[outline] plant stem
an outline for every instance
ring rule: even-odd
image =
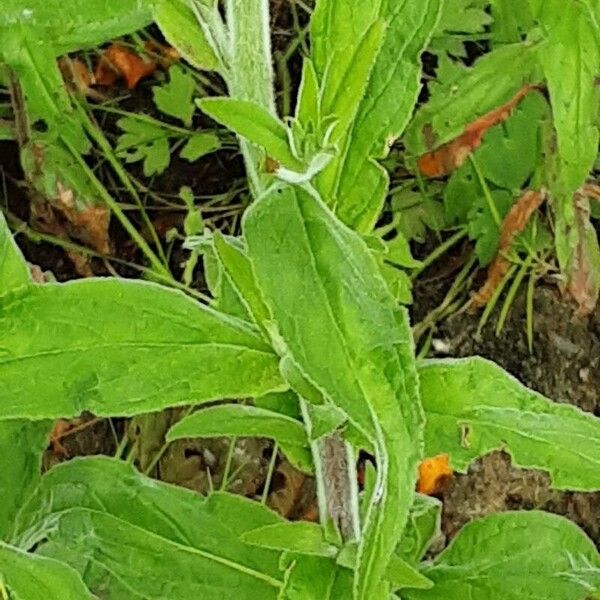
[[[270,35],[269,4],[268,0],[226,0],[226,16],[229,33],[230,51],[230,62],[227,82],[230,96],[234,99],[252,101],[276,115]],[[254,197],[259,197],[266,188],[265,178],[260,172],[265,153],[259,148],[240,138],[240,145],[245,162],[249,181]]]

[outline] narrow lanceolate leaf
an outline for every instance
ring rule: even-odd
[[[426,565],[421,572],[436,584],[431,590],[406,590],[402,596],[407,600],[462,600],[466,598],[486,600],[585,600],[594,591],[590,581],[586,580],[584,567],[588,565],[599,567],[600,558],[592,542],[576,525],[564,518],[541,512],[501,513],[471,523],[464,527],[446,550],[430,565]]]
[[[432,360],[421,363],[419,370],[422,400],[427,417],[425,435],[427,456],[434,456],[441,453],[450,453],[452,467],[464,473],[471,461],[496,449],[503,449],[511,455],[515,464],[521,467],[542,469],[549,472],[554,487],[561,489],[591,491],[600,489],[600,420],[569,405],[554,403],[525,387],[495,364],[480,358],[458,360]]]
[[[67,565],[53,559],[26,553],[19,549],[0,542],[0,590],[4,598],[6,591],[10,592],[10,598],[33,600],[47,600],[54,598],[64,600],[93,600],[94,597],[89,591],[76,571]]]
[[[311,460],[308,440],[304,427],[300,421],[259,407],[234,404],[228,404],[203,409],[185,418],[172,427],[166,436],[168,441],[185,438],[207,438],[229,436],[271,438],[278,442],[283,452],[293,464],[302,470],[311,469]]]
[[[5,220],[4,216],[0,212],[0,294],[7,292],[12,289],[29,284],[31,281],[27,265],[21,253],[14,240]]]
[[[25,418],[36,419],[76,416],[86,409],[97,415],[131,415],[154,411],[165,407],[232,397],[248,397],[283,388],[275,355],[251,326],[196,303],[182,294],[153,284],[107,279],[21,288],[0,297],[0,418]]]
[[[344,225],[318,200],[301,190],[285,188],[274,191],[254,205],[245,216],[244,231],[257,280],[274,319],[276,344],[283,355],[290,357],[308,380],[349,417],[352,423],[375,447],[378,469],[373,499],[367,512],[355,576],[356,599],[375,598],[390,555],[402,532],[412,500],[417,466],[421,451],[422,414],[418,396],[411,337],[405,312],[398,310],[364,241]]]
[[[505,46],[494,50],[477,61],[473,67],[458,70],[453,78],[440,84],[430,86],[431,97],[425,105],[418,110],[405,133],[404,140],[407,150],[415,156],[420,156],[437,148],[463,134],[467,125],[490,112],[508,103],[525,85],[539,82],[541,77],[538,64],[538,46],[524,43]]]
[[[213,244],[215,253],[222,266],[223,274],[235,290],[241,301],[246,307],[248,312],[257,326],[264,328],[266,322],[270,317],[269,312],[255,279],[250,261],[244,249],[231,238],[224,237],[216,231],[213,238]]]
[[[235,598],[275,600],[282,584],[278,552],[247,545],[239,539],[245,532],[280,522],[280,517],[262,505],[238,496],[216,493],[206,498],[187,490],[150,480],[125,463],[106,458],[77,459],[53,469],[45,475],[35,496],[22,510],[18,526],[20,534],[18,541],[25,549],[37,544],[42,553],[60,556],[81,571],[92,591],[105,598],[121,597],[160,598],[188,600],[195,597],[210,600],[220,600],[235,591]],[[111,593],[120,581],[129,589],[129,596],[118,596]],[[93,578],[99,572],[103,574],[102,583],[107,594],[95,588]]]
[[[420,89],[420,55],[428,42],[437,22],[441,2],[437,0],[418,2],[387,0],[380,2],[349,3],[342,0],[320,0],[316,10],[317,24],[313,26],[311,40],[315,46],[314,61],[318,73],[324,73],[333,51],[338,52],[331,61],[333,65],[352,57],[351,44],[356,44],[371,23],[382,18],[386,25],[386,34],[372,71],[340,162],[338,184],[333,198],[326,198],[327,202],[335,206],[339,217],[354,229],[367,232],[372,228],[381,209],[388,182],[387,173],[373,161],[386,156],[391,142],[401,135],[409,120]]]
[[[197,102],[202,111],[218,122],[252,143],[264,149],[268,156],[287,168],[296,171],[302,171],[304,167],[303,163],[294,156],[290,149],[285,125],[266,109],[253,102],[228,98],[205,98]]]

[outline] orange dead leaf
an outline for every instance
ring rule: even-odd
[[[181,54],[174,47],[161,44],[155,41],[147,41],[144,46],[145,50],[152,58],[160,62],[161,66],[166,69],[181,60]]]
[[[109,86],[113,84],[118,77],[123,77],[129,89],[134,89],[140,80],[149,76],[155,72],[157,66],[154,61],[146,61],[136,54],[121,44],[114,43],[104,53],[97,66],[95,74],[95,80],[98,85]]]
[[[448,454],[442,454],[422,461],[419,467],[419,477],[417,489],[419,493],[430,495],[440,494],[446,484],[453,476],[453,471],[450,466]]]
[[[527,85],[517,92],[509,102],[489,112],[468,125],[460,136],[419,158],[418,163],[419,170],[424,176],[434,178],[446,176],[462,165],[470,154],[481,145],[484,135],[490,128],[503,122],[509,117],[514,109],[526,95],[537,87],[533,85]]]
[[[576,194],[574,199],[576,226],[578,230],[578,243],[574,253],[574,257],[569,269],[568,291],[578,304],[578,315],[583,316],[593,313],[600,294],[600,277],[597,272],[596,255],[593,250],[597,235],[590,221],[590,209],[588,196],[595,197],[596,190],[590,190],[591,185],[586,187]]]
[[[84,62],[77,58],[73,59],[66,57],[62,57],[58,63],[61,73],[66,82],[83,94],[87,94],[91,85],[93,84],[93,75],[88,69]]]
[[[515,237],[524,230],[531,217],[544,201],[547,194],[543,191],[526,191],[510,210],[502,223],[499,248],[497,255],[489,267],[486,282],[472,298],[472,305],[476,307],[484,307],[492,297],[496,289],[510,268],[510,263],[506,257],[506,253],[511,247]]]

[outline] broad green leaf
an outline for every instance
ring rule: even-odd
[[[291,389],[284,392],[272,392],[255,398],[254,402],[257,407],[272,411],[297,419],[301,419],[301,414],[299,406],[298,397]]]
[[[212,153],[220,149],[221,145],[219,138],[215,134],[209,133],[199,133],[193,135],[188,141],[182,149],[180,153],[181,158],[183,158],[191,162],[195,162],[205,155]]]
[[[22,24],[38,31],[36,38],[42,42],[50,42],[49,50],[54,52],[54,56],[94,47],[108,40],[122,36],[143,28],[152,22],[152,3],[145,0],[30,0],[24,5],[23,0],[3,0],[0,10],[0,30]]]
[[[402,596],[408,600],[462,600],[466,598],[477,600],[585,600],[593,590],[584,577],[576,578],[570,575],[585,563],[600,565],[600,558],[592,542],[576,525],[564,518],[547,513],[532,511],[519,513],[509,512],[493,515],[466,525],[448,547],[433,563],[424,567],[421,572],[436,584],[431,590],[406,590]]]
[[[0,294],[22,286],[29,285],[31,281],[28,268],[22,254],[14,240],[2,213],[0,211]]]
[[[263,329],[270,316],[269,311],[264,301],[260,290],[257,285],[250,261],[246,253],[240,245],[236,245],[231,238],[227,238],[215,231],[213,242],[215,252],[222,266],[224,275],[238,295],[256,325]]]
[[[184,438],[236,436],[243,437],[260,437],[273,439],[279,443],[283,452],[294,465],[305,471],[311,469],[311,459],[306,432],[301,422],[281,414],[253,406],[247,406],[236,404],[227,404],[207,408],[196,412],[181,420],[171,428],[167,435],[167,441],[171,441]]]
[[[279,553],[244,544],[239,538],[247,531],[281,522],[277,515],[262,505],[238,496],[220,493],[204,498],[189,490],[164,484],[147,478],[126,463],[103,457],[78,459],[52,469],[44,477],[36,494],[22,510],[19,522],[19,542],[25,549],[41,542],[42,551],[61,553],[76,568],[85,570],[85,578],[92,568],[107,571],[111,586],[119,579],[143,598],[189,599],[194,597],[219,600],[235,589],[236,597],[275,599],[283,576],[279,569]]]
[[[219,123],[266,151],[267,155],[288,169],[299,172],[305,169],[303,163],[295,157],[290,148],[286,128],[284,124],[268,111],[257,104],[249,101],[237,100],[230,98],[204,98],[197,102],[202,111]]]
[[[493,20],[491,27],[491,34],[495,43],[513,43],[521,41],[523,37],[534,25],[534,20],[528,2],[522,2],[519,0],[492,0],[491,5],[491,9]]]
[[[412,343],[406,312],[399,311],[384,282],[378,274],[377,264],[364,241],[340,222],[320,201],[301,190],[286,188],[272,192],[253,205],[245,215],[244,232],[257,281],[273,317],[277,330],[275,346],[282,355],[290,357],[300,370],[330,401],[347,414],[352,424],[374,445],[378,467],[376,493],[367,514],[355,578],[358,599],[371,598],[385,570],[386,563],[402,532],[412,500],[421,446],[422,415],[418,395]]]
[[[181,120],[186,127],[191,127],[192,119],[196,107],[192,99],[196,90],[196,85],[194,79],[190,73],[186,73],[182,67],[178,65],[174,65],[169,68],[169,81],[162,85],[153,87],[153,95],[154,101],[158,109],[165,114],[175,118]]]
[[[393,141],[401,135],[410,118],[420,90],[421,67],[420,56],[427,44],[438,19],[441,4],[439,0],[425,0],[421,2],[386,0],[379,2],[349,3],[342,0],[320,0],[315,13],[320,10],[323,17],[319,29],[313,29],[311,39],[314,46],[314,60],[317,73],[324,73],[330,60],[337,67],[352,58],[353,54],[348,48],[361,39],[361,35],[375,20],[382,19],[386,22],[386,33],[345,147],[340,158],[339,175],[334,197],[325,198],[335,209],[342,220],[356,230],[367,232],[372,229],[381,209],[387,189],[388,177],[384,169],[373,161],[386,156]]]
[[[275,355],[249,325],[194,302],[182,294],[153,284],[112,279],[88,280],[65,284],[49,284],[20,289],[0,297],[0,379],[3,383],[0,393],[0,418],[24,418],[37,419],[75,416],[86,410],[100,416],[131,415],[154,411],[166,407],[232,397],[246,397],[283,389]]]
[[[465,126],[487,113],[505,104],[526,84],[534,83],[540,79],[538,63],[538,46],[527,43],[509,45],[496,49],[479,59],[473,67],[460,70],[452,80],[430,86],[431,97],[428,102],[419,109],[407,129],[404,138],[406,148],[411,154],[418,156],[430,151],[459,136],[464,130]]]
[[[0,505],[0,540],[9,539],[13,529],[15,517],[19,509],[37,484],[41,476],[41,457],[48,444],[52,423],[48,421],[9,420],[0,422],[0,490],[2,490],[2,501]]]
[[[492,362],[477,357],[460,360],[432,360],[421,363],[419,369],[422,402],[427,416],[425,435],[426,455],[433,456],[442,453],[449,453],[454,470],[465,472],[471,461],[496,449],[502,449],[509,453],[517,466],[548,471],[554,487],[567,490],[594,491],[600,489],[600,420],[570,405],[554,403],[525,387]]]
[[[94,596],[88,590],[77,572],[67,565],[53,559],[26,553],[22,550],[0,542],[0,592],[4,598],[6,593],[10,592],[10,598],[29,600],[47,600],[51,599],[70,600],[93,600]]]
[[[399,557],[412,564],[417,564],[424,556],[434,538],[441,534],[441,517],[442,505],[440,501],[433,497],[417,494],[413,505],[410,510],[407,524],[397,548],[396,553]]]
[[[211,45],[192,10],[187,2],[180,0],[154,0],[153,11],[153,16],[162,33],[170,44],[175,47],[185,60],[198,69],[212,71],[218,70],[219,64]]]
[[[306,555],[311,555],[331,558],[335,557],[339,550],[336,546],[328,542],[325,537],[323,528],[315,523],[303,522],[286,522],[267,526],[247,532],[242,537],[242,541],[256,546]]]

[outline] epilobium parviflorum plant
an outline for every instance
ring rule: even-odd
[[[187,239],[187,247],[204,255],[206,274],[214,298],[210,307],[178,291],[152,282],[104,278],[65,283],[35,283],[2,218],[0,233],[0,597],[30,600],[99,598],[277,600],[443,600],[583,600],[600,596],[600,554],[586,535],[567,519],[538,511],[500,513],[467,525],[439,556],[424,560],[439,527],[440,502],[415,493],[417,466],[424,457],[447,453],[457,472],[493,449],[504,448],[518,466],[546,470],[557,490],[600,490],[600,422],[593,416],[530,391],[491,362],[479,358],[416,361],[406,309],[398,305],[383,270],[387,246],[371,235],[387,189],[387,172],[376,162],[408,125],[420,87],[420,57],[438,23],[442,0],[388,1],[318,0],[311,22],[311,53],[305,60],[296,112],[284,122],[275,113],[266,0],[227,0],[223,13],[209,0],[155,4],[134,23],[136,28],[155,18],[175,44],[206,55],[227,84],[230,97],[200,101],[201,109],[239,134],[254,200],[245,214],[240,238],[210,232]],[[320,523],[288,522],[260,503],[220,491],[206,497],[147,478],[126,462],[107,457],[74,459],[40,475],[40,457],[54,419],[75,417],[87,410],[95,415],[128,417],[191,404],[197,408],[172,427],[166,439],[225,436],[271,437],[292,464],[316,477]],[[42,30],[44,4],[27,10],[12,0],[19,35],[39,36],[59,52],[75,47],[64,39],[82,29]],[[360,450],[374,456],[359,489],[355,466]],[[93,39],[125,32],[99,23]],[[12,64],[23,89],[34,84]],[[52,10],[67,12],[64,1]]]

